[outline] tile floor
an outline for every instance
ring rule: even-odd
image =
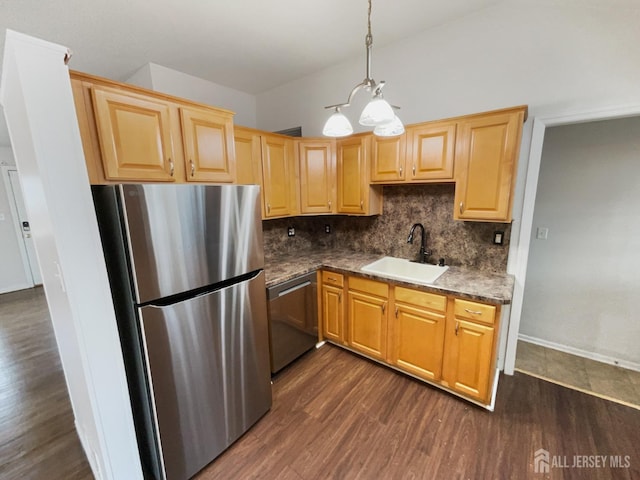
[[[590,393],[640,409],[640,372],[626,369],[562,352],[519,340],[518,345],[516,363],[516,370],[526,373],[585,392]]]

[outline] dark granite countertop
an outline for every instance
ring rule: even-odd
[[[368,278],[436,293],[451,294],[464,298],[496,304],[507,304],[511,302],[514,284],[514,276],[507,274],[498,274],[451,266],[438,280],[431,285],[423,285],[392,279],[360,271],[362,267],[384,256],[379,254],[362,253],[344,249],[318,249],[271,255],[265,258],[265,271],[267,288],[321,268],[328,269],[350,275],[354,274]]]

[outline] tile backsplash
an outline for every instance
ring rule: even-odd
[[[315,216],[268,220],[263,221],[265,255],[277,252],[302,250],[317,247],[342,247],[355,250],[413,259],[417,258],[420,247],[420,237],[418,228],[413,244],[407,244],[408,233],[413,223],[422,223],[425,227],[427,248],[433,252],[429,262],[436,263],[439,258],[445,258],[446,264],[504,273],[506,269],[511,224],[453,221],[454,190],[454,184],[394,186],[383,187],[383,215],[371,217],[341,216]],[[493,245],[493,233],[497,230],[504,231],[504,245]],[[295,237],[287,237],[287,227],[295,227]],[[331,234],[325,233],[325,225],[330,225]]]

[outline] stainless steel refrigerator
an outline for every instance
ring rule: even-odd
[[[268,411],[271,405],[271,392],[263,248],[258,186],[253,186],[153,185],[93,186],[93,195],[107,263],[141,456],[147,477],[174,480],[190,478],[209,463]]]

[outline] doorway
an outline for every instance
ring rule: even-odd
[[[32,286],[42,284],[42,279],[39,266],[34,243],[31,232],[31,228],[26,210],[18,172],[16,167],[6,167],[2,167],[3,179],[9,199],[11,213],[26,276]]]
[[[639,379],[640,359],[634,340],[640,336],[640,326],[635,308],[636,294],[640,287],[640,226],[638,222],[640,165],[637,153],[640,149],[640,117],[626,118],[551,127],[545,133],[530,240],[529,256],[520,327],[520,339],[528,343],[519,343],[516,369],[582,390],[639,405],[640,401]]]

